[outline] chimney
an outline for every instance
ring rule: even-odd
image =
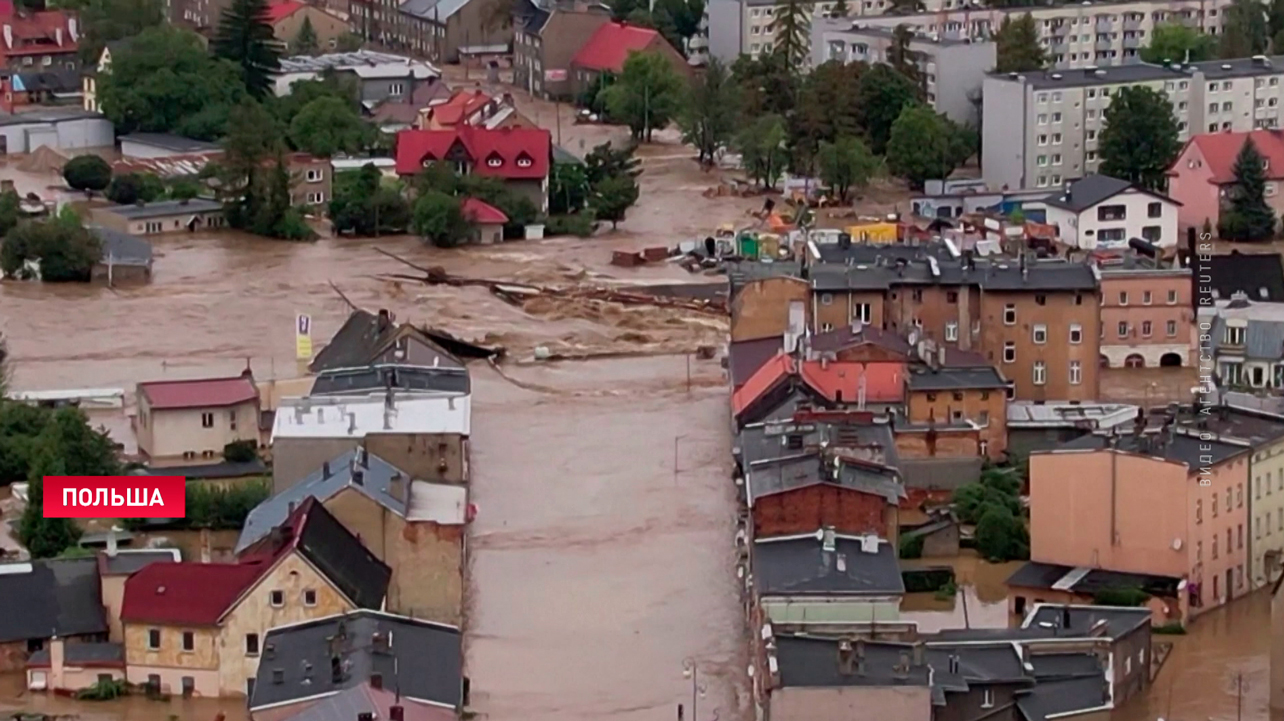
[[[946,363],[946,359],[947,353],[946,347],[943,345],[938,348],[938,367],[944,367]]]
[[[373,673],[370,675],[369,682],[372,689],[383,689],[383,678],[381,673]]]
[[[106,554],[109,558],[113,558],[117,555],[118,549],[116,533],[117,527],[113,526],[107,533],[107,539]]]
[[[292,516],[297,509],[297,501],[290,501],[288,504],[287,516]]]
[[[922,667],[925,663],[925,643],[921,641],[914,643],[913,650],[913,665],[916,667]]]
[[[1089,631],[1088,635],[1094,637],[1103,637],[1107,634],[1109,623],[1106,619],[1101,619],[1093,623]]]
[[[908,678],[910,666],[910,653],[906,651],[901,651],[898,657],[897,663],[893,669],[893,679],[903,680]]]
[[[1021,660],[1023,665],[1030,665],[1030,650],[1028,645],[1023,643],[1019,645]]]
[[[202,528],[199,533],[200,551],[200,562],[206,564],[211,563],[211,538],[209,528]]]
[[[389,311],[386,309],[380,309],[378,312],[378,323],[377,328],[379,333],[385,332],[391,325],[391,317]]]
[[[331,470],[329,461],[323,461],[323,480],[328,479],[331,475]]]
[[[55,636],[51,638],[49,646],[50,670],[49,688],[53,689],[62,688],[64,680],[63,676],[65,653],[64,640],[59,637]]]
[[[838,659],[839,663],[839,671],[841,675],[848,676],[853,675],[856,669],[855,654],[850,640],[843,639],[839,641]]]
[[[404,708],[402,705],[398,704],[390,707],[389,712],[389,721],[404,721]]]

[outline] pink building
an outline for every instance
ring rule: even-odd
[[[1116,256],[1098,262],[1101,278],[1102,301],[1100,310],[1102,335],[1100,349],[1102,367],[1115,368],[1190,367],[1196,365],[1192,345],[1194,322],[1191,299],[1191,273],[1189,268],[1157,266],[1149,260],[1128,256]]]
[[[1234,181],[1234,164],[1246,138],[1251,137],[1258,150],[1266,160],[1266,199],[1277,215],[1284,211],[1284,195],[1281,191],[1281,183],[1284,179],[1284,131],[1275,129],[1233,133],[1229,132],[1199,135],[1190,139],[1169,171],[1169,196],[1182,204],[1179,210],[1179,226],[1202,228],[1206,220],[1215,229],[1218,224],[1224,186]]]
[[[1248,535],[1248,445],[1201,438],[1187,429],[1122,436],[1089,435],[1052,451],[1033,454],[1030,459],[1031,562],[1071,567],[1085,574],[1091,569],[1178,579],[1187,582],[1177,610],[1183,620],[1247,593]]]

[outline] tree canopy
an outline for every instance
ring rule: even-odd
[[[1274,212],[1265,199],[1266,176],[1264,159],[1251,137],[1247,137],[1238,154],[1233,169],[1235,181],[1227,190],[1229,203],[1223,209],[1219,219],[1219,234],[1222,239],[1238,241],[1260,241],[1273,239],[1277,223]]]
[[[129,39],[147,29],[164,25],[166,18],[166,7],[163,0],[76,0],[59,4],[78,13],[83,33],[79,41],[80,56],[83,62],[91,66],[97,63],[104,47],[109,43]]]
[[[885,154],[893,125],[900,116],[905,107],[920,102],[921,94],[920,89],[915,83],[887,64],[875,64],[861,76],[858,93],[860,114],[857,119],[863,129],[872,151],[878,155]]]
[[[1041,69],[1047,65],[1047,55],[1040,43],[1039,35],[1035,20],[1031,14],[1026,13],[1015,18],[1010,14],[1006,16],[994,38],[997,49],[996,73],[1027,72]]]
[[[1144,62],[1160,64],[1167,62],[1197,62],[1213,59],[1217,52],[1217,41],[1215,37],[1178,23],[1166,23],[1157,26],[1153,32],[1150,44],[1141,50],[1140,56]]]
[[[603,91],[602,96],[608,115],[613,121],[628,125],[634,138],[650,142],[653,131],[665,128],[676,116],[683,99],[683,83],[667,56],[654,52],[631,52],[624,64],[623,70],[616,82]]]
[[[473,232],[473,226],[463,215],[460,199],[439,191],[430,191],[421,195],[414,204],[412,221],[411,225],[414,232],[438,247],[448,248],[457,246],[466,242]]]
[[[697,148],[700,164],[706,168],[711,167],[717,156],[729,143],[735,131],[739,100],[738,87],[732,79],[726,67],[716,58],[710,58],[704,72],[692,76],[678,120],[683,133],[683,139]]]
[[[818,160],[821,179],[837,194],[842,202],[847,202],[851,187],[864,187],[873,176],[878,167],[878,159],[872,155],[862,141],[853,137],[842,137],[833,142],[822,142],[819,149]]]
[[[800,0],[779,0],[775,8],[775,15],[769,27],[775,35],[774,53],[782,57],[787,66],[796,72],[807,65],[810,52],[811,18],[814,8],[813,4]]]
[[[68,161],[63,168],[63,176],[70,187],[77,190],[101,192],[107,188],[112,179],[112,170],[110,165],[102,158],[96,155],[87,154],[75,157]]]
[[[212,43],[212,49],[217,57],[230,61],[239,67],[242,83],[252,97],[261,99],[271,95],[274,74],[280,71],[280,59],[283,48],[275,36],[269,17],[268,5],[265,0],[233,0],[222,12],[216,36]]]
[[[57,216],[48,220],[20,222],[7,233],[0,248],[0,266],[7,275],[19,275],[27,261],[39,261],[41,279],[47,282],[84,282],[89,280],[93,266],[101,259],[101,241],[94,233],[82,227],[78,219],[74,216]]]
[[[1173,116],[1172,107],[1166,95],[1145,86],[1120,87],[1104,115],[1104,126],[1099,135],[1100,173],[1125,180],[1149,190],[1164,191],[1167,183],[1166,172],[1180,151],[1177,122]]]
[[[972,148],[965,132],[945,116],[924,105],[909,105],[904,108],[892,127],[887,147],[887,159],[889,170],[907,180],[912,188],[921,189],[927,179],[945,178],[971,155]]]
[[[1265,5],[1259,0],[1232,0],[1231,4],[1223,8],[1223,28],[1219,49],[1220,56],[1225,59],[1242,58],[1266,53],[1270,39]]]
[[[289,124],[289,137],[295,148],[315,156],[328,157],[341,153],[354,154],[366,148],[373,136],[373,127],[364,121],[347,101],[332,96],[315,99],[302,107]]]

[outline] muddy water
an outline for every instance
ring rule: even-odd
[[[77,721],[214,721],[221,714],[226,721],[248,721],[249,715],[243,699],[189,699],[175,698],[168,701],[154,701],[141,696],[131,696],[111,701],[93,702],[82,701],[40,693],[30,693],[25,690],[25,678],[22,674],[6,673],[0,675],[0,716],[10,712],[42,713],[51,715],[72,717]]]
[[[953,598],[941,599],[930,593],[908,593],[902,605],[901,619],[916,622],[920,631],[926,633],[949,629],[976,628],[1006,628],[1015,620],[1008,613],[1005,580],[1023,564],[1019,562],[992,564],[981,559],[972,551],[965,549],[958,558],[928,558],[902,561],[902,568],[920,568],[949,566],[954,568],[958,592]]]
[[[734,568],[735,492],[731,481],[729,412],[720,369],[711,361],[695,365],[692,393],[685,392],[685,359],[669,357],[523,368],[510,373],[541,393],[518,389],[488,372],[478,374],[473,408],[474,496],[480,512],[473,525],[468,663],[477,712],[494,721],[594,721],[606,718],[634,721],[674,718],[678,703],[686,704],[686,719],[745,719],[748,713],[746,637]],[[691,713],[692,682],[682,675],[687,658],[697,666],[697,717]]]

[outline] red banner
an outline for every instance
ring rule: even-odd
[[[44,518],[181,518],[185,516],[185,499],[186,479],[182,476],[46,476],[43,480],[43,496]]]

